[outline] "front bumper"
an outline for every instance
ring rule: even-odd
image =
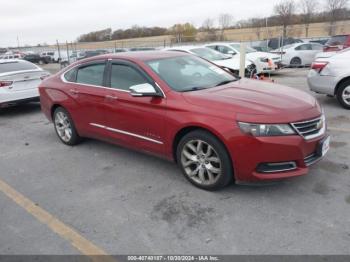
[[[324,134],[321,136],[311,140],[306,140],[298,135],[279,137],[256,137],[246,136],[242,137],[241,136],[239,146],[234,138],[231,142],[230,151],[232,157],[235,174],[235,178],[238,183],[243,182],[248,182],[271,181],[305,175],[308,174],[309,166],[323,158],[317,154],[320,142],[328,135]],[[282,163],[286,165],[288,163],[295,163],[295,167],[288,169],[283,169],[286,171],[279,171],[277,167],[276,171],[268,172],[261,172],[261,166],[266,163]]]

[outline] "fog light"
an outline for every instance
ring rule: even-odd
[[[288,162],[284,162],[272,163],[263,163],[259,164],[257,168],[257,172],[262,173],[272,173],[289,171],[297,169],[297,167],[296,162],[292,161]]]

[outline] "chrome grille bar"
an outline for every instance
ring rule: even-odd
[[[308,140],[315,138],[324,134],[326,129],[325,118],[323,114],[322,116],[318,118],[300,122],[292,123],[291,124],[297,133],[305,139]]]

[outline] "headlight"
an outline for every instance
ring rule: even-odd
[[[243,133],[248,134],[254,136],[281,136],[292,135],[297,134],[289,124],[258,124],[250,123],[238,122],[240,128]]]

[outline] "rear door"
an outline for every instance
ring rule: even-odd
[[[106,60],[100,60],[81,65],[81,66],[74,68],[64,74],[62,79],[68,84],[65,86],[66,92],[75,102],[74,109],[72,113],[74,120],[79,126],[79,130],[85,130],[89,133],[101,133],[101,130],[93,128],[92,123],[100,123],[101,125],[105,124],[105,120],[104,115],[107,109],[106,106],[105,101],[107,93],[105,77],[106,75]]]
[[[314,52],[312,49],[312,48],[311,44],[302,44],[295,48],[299,57],[301,58],[303,65],[308,65],[312,63],[314,58]]]

